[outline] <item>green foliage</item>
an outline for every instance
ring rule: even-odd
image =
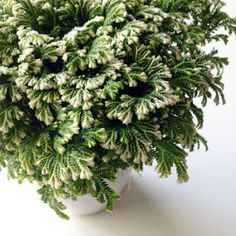
[[[202,108],[210,98],[218,105],[225,102],[222,79],[223,70],[228,60],[219,56],[216,48],[207,54],[203,48],[208,43],[221,40],[226,44],[230,35],[236,33],[236,19],[229,16],[223,11],[224,2],[217,0],[101,0],[5,0],[0,0],[0,168],[8,168],[8,177],[17,178],[21,184],[24,179],[41,184],[39,191],[44,201],[62,218],[68,218],[63,212],[65,206],[60,202],[64,198],[76,199],[83,194],[90,193],[100,202],[105,203],[108,211],[112,211],[119,195],[112,190],[107,181],[114,181],[119,170],[131,167],[137,171],[142,170],[145,165],[150,165],[157,160],[157,171],[161,177],[169,177],[173,166],[177,170],[178,182],[184,182],[188,180],[186,158],[187,152],[195,150],[202,144],[207,148],[207,143],[197,130],[203,126],[204,116]],[[195,97],[202,98],[202,106],[196,106]]]
[[[117,124],[117,125],[112,124],[109,120],[99,120],[99,127],[104,127],[107,132],[107,137],[106,141],[102,145],[102,147],[108,150],[114,150],[122,160],[127,161],[131,159],[132,164],[135,169],[142,169],[143,164],[150,164],[149,155],[152,149],[152,144],[153,140],[160,139],[162,136],[159,130],[159,125],[156,124],[155,120],[149,121],[142,121],[136,122],[132,124],[126,125]]]
[[[192,115],[189,111],[185,111],[185,113],[180,115],[174,115],[167,118],[164,125],[164,131],[167,137],[169,137],[174,141],[181,144],[184,147],[191,148],[194,143],[194,136],[196,132],[196,128],[194,122],[193,124],[193,119]]]
[[[65,208],[65,206],[55,198],[53,190],[48,186],[42,186],[38,191],[38,192],[42,197],[41,196],[42,201],[48,204],[56,213],[59,216],[63,219],[69,219],[69,217],[65,214],[62,212]]]
[[[102,203],[106,203],[106,209],[108,212],[112,212],[114,208],[114,205],[117,200],[119,200],[120,196],[119,194],[114,191],[114,190],[110,188],[108,184],[100,178],[96,176],[95,177],[94,179],[96,191],[95,194],[95,196],[98,201],[98,202]]]
[[[174,165],[176,168],[177,173],[178,177],[178,182],[183,183],[181,182],[185,182],[188,180],[187,169],[186,161],[185,157],[187,156],[187,153],[176,145],[176,144],[169,140],[165,139],[161,140],[159,140],[155,142],[154,147],[155,153],[155,157],[157,161],[157,165],[156,170],[160,175],[162,177],[166,177],[171,174],[171,170]]]

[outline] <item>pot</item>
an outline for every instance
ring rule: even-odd
[[[67,207],[65,211],[65,213],[69,215],[70,216],[83,216],[87,215],[94,214],[103,210],[104,210],[106,205],[104,204],[99,203],[96,199],[89,194],[85,194],[77,199],[77,200],[68,199],[64,199],[62,200],[63,204]],[[121,193],[127,184],[131,173],[131,169],[127,169],[129,170],[120,170],[117,174],[117,178],[115,182],[113,182],[107,181],[107,182],[111,188],[115,190],[116,192]]]

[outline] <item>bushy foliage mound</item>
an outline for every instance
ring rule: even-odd
[[[197,131],[203,124],[203,110],[194,103],[194,97],[202,97],[202,106],[206,105],[208,99],[213,99],[216,104],[224,100],[222,78],[223,66],[227,64],[227,58],[220,58],[215,49],[208,53],[202,51],[203,46],[214,40],[223,40],[226,44],[230,34],[236,33],[236,20],[231,18],[222,10],[223,2],[218,0],[5,0],[0,0],[0,145],[1,149],[0,164],[8,169],[9,176],[17,179],[21,182],[25,179],[39,183],[41,187],[38,192],[42,195],[42,200],[47,203],[62,217],[68,218],[63,212],[64,206],[58,199],[63,198],[76,198],[86,193],[90,193],[100,202],[106,202],[108,210],[112,211],[115,201],[120,197],[107,185],[106,180],[115,180],[117,171],[130,167],[141,171],[144,165],[149,165],[156,161],[156,169],[162,178],[171,174],[172,167],[176,167],[179,182],[188,181],[186,159],[187,151],[191,151],[201,143],[206,144],[205,140]],[[224,33],[219,33],[219,28],[224,28]]]

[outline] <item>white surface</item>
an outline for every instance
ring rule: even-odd
[[[227,105],[220,107],[211,106],[206,109],[205,124],[202,132],[208,140],[210,148],[209,152],[197,151],[189,156],[189,165],[190,181],[186,184],[180,185],[176,184],[174,175],[168,179],[159,179],[153,168],[149,167],[145,169],[141,177],[134,173],[130,190],[124,192],[122,200],[118,204],[113,214],[103,212],[95,215],[64,221],[58,218],[39,198],[35,193],[33,186],[25,185],[19,186],[13,181],[7,181],[4,175],[0,174],[0,235],[5,236],[47,236],[51,235],[62,236],[144,236],[236,236],[236,75],[236,49],[235,38],[233,38],[227,48],[220,44],[222,54],[230,57],[230,64],[226,69],[224,74],[226,87]],[[228,11],[236,16],[236,1],[228,0]]]

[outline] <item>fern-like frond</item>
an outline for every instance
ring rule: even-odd
[[[171,138],[170,139],[174,140],[178,143],[179,143],[184,147],[191,149],[191,148],[194,143],[194,137],[196,133],[196,129],[195,124],[194,124],[192,115],[190,112],[186,111],[184,114],[180,115],[170,116],[170,117],[166,119],[164,126],[164,131],[167,136]]]
[[[111,189],[105,181],[97,176],[94,178],[95,184],[95,196],[98,201],[98,202],[102,203],[106,203],[106,209],[108,212],[112,212],[113,211],[115,202],[120,199],[120,195],[113,190],[114,189]]]
[[[160,175],[162,177],[166,177],[170,175],[171,173],[172,167],[175,166],[176,168],[177,173],[178,177],[178,182],[183,183],[181,182],[186,182],[188,179],[187,170],[186,159],[187,153],[171,141],[167,139],[162,139],[164,140],[159,140],[155,142],[154,147],[155,153],[155,157],[157,161],[157,165],[156,170]]]

